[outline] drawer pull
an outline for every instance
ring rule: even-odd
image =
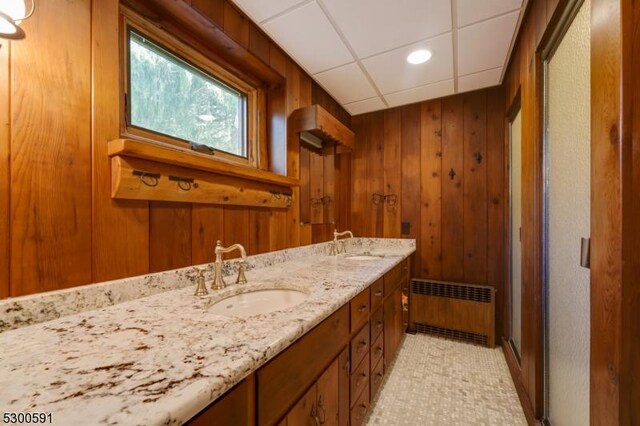
[[[381,297],[383,295],[383,291],[380,290],[380,291],[375,292],[374,295],[378,297]]]
[[[376,325],[377,328],[381,328],[383,327],[383,323],[382,321],[378,321]]]
[[[361,352],[363,350],[368,346],[368,342],[366,341],[361,341],[358,346],[357,352]]]
[[[361,402],[360,407],[361,417],[362,415],[363,417],[366,412],[367,408],[368,408],[366,404],[362,403]]]
[[[359,314],[360,313],[364,313],[367,309],[369,307],[365,304],[361,305],[358,309]]]

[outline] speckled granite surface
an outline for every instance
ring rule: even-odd
[[[194,298],[189,268],[25,298],[16,298],[0,302],[0,320],[6,330],[0,334],[0,406],[5,411],[29,411],[52,412],[54,423],[68,425],[117,424],[136,425],[181,424],[324,319],[415,250],[415,240],[393,240],[355,239],[347,245],[350,254],[366,252],[386,254],[378,260],[349,260],[343,256],[333,257],[325,255],[326,243],[250,257],[247,275],[249,285],[232,285],[205,298]],[[304,303],[286,310],[244,318],[233,318],[210,314],[206,309],[211,303],[235,293],[253,289],[278,287],[301,289],[310,295]],[[231,264],[224,273],[229,276],[235,274]]]

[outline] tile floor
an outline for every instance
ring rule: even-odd
[[[503,425],[514,426],[527,424],[501,348],[491,349],[423,335],[406,335],[405,339],[377,398],[373,402],[367,425],[419,426],[438,425]]]

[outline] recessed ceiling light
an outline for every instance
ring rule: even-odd
[[[427,62],[431,58],[432,54],[429,50],[421,49],[420,50],[416,50],[410,53],[407,57],[407,62],[414,65],[421,64]]]

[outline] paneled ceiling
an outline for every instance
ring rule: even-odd
[[[500,83],[527,0],[233,0],[237,5],[295,60],[326,90],[353,115],[369,112],[496,85]],[[431,60],[419,65],[410,65],[406,59],[408,54],[417,49],[428,49],[432,54]]]

